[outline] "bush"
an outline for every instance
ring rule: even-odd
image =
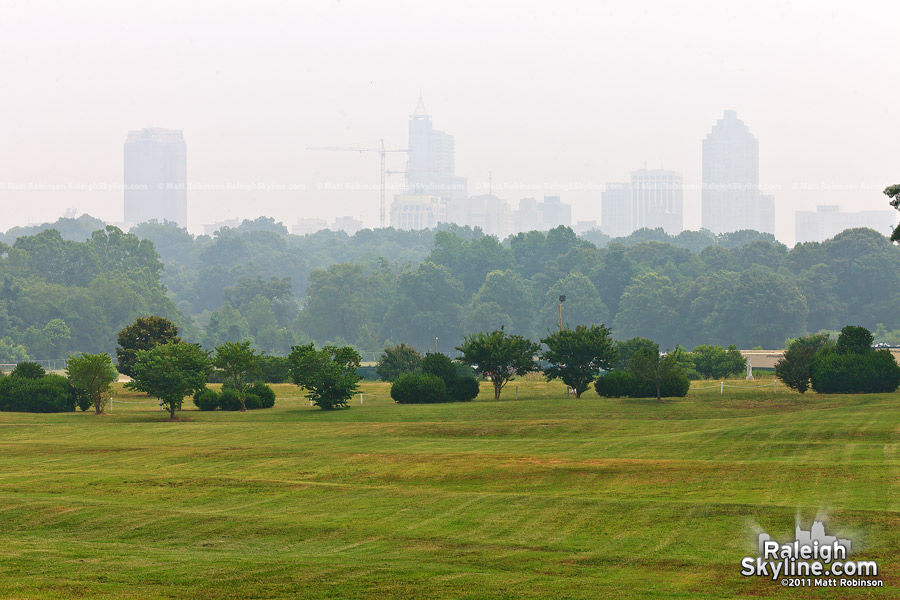
[[[219,408],[224,411],[241,411],[241,401],[238,392],[232,388],[222,386],[224,387],[219,395]]]
[[[7,377],[0,379],[0,411],[45,413],[68,412],[74,411],[78,398],[77,390],[70,386],[66,378],[55,373],[38,378],[14,377]]]
[[[76,406],[82,411],[88,411],[92,407],[92,403],[91,399],[89,395],[86,391],[73,387],[73,391],[75,398]]]
[[[259,408],[270,408],[274,406],[276,397],[274,390],[269,386],[261,382],[257,382],[248,387],[248,393],[256,396],[259,400]],[[246,408],[250,409],[249,404]]]
[[[246,409],[249,410],[259,409],[262,408],[260,398],[255,394],[249,392],[245,394],[244,403]]]
[[[879,350],[856,354],[843,354],[833,350],[818,353],[813,361],[811,372],[811,383],[814,390],[820,393],[885,393],[895,391],[900,385],[900,367],[888,350]]]
[[[615,370],[602,375],[595,381],[595,389],[600,396],[614,398],[625,397],[629,397],[637,387],[637,380],[633,374],[628,371],[622,370]]]
[[[205,387],[193,395],[193,401],[196,407],[202,411],[212,411],[219,408],[219,395],[215,390]]]
[[[479,393],[480,389],[478,381],[474,377],[468,376],[457,376],[447,391],[450,401],[457,402],[465,402],[472,401]]]
[[[600,396],[615,398],[621,397],[642,398],[656,397],[656,388],[652,383],[639,381],[635,375],[629,371],[617,370],[601,375],[595,383],[595,389]],[[671,376],[661,383],[659,394],[663,397],[685,397],[690,390],[690,380],[683,372]]]
[[[47,375],[45,369],[37,363],[29,361],[25,361],[18,364],[9,375],[27,379],[40,379]]]
[[[398,403],[435,403],[446,402],[448,397],[445,383],[442,379],[434,375],[423,373],[408,373],[398,377],[391,386],[390,396]]]

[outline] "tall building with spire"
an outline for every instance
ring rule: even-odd
[[[420,95],[415,111],[409,118],[409,155],[406,180],[407,194],[437,196],[449,203],[453,200],[466,199],[466,179],[455,176],[455,148],[453,135],[434,129],[431,118]]]
[[[760,194],[759,181],[759,143],[734,110],[727,110],[702,142],[702,226],[716,234],[747,229],[774,234],[774,197]]]
[[[180,227],[187,227],[187,206],[186,145],[182,131],[157,128],[129,131],[124,146],[124,222],[134,224],[152,220],[176,222]]]

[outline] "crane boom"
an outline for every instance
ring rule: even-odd
[[[385,228],[385,174],[399,173],[395,171],[390,172],[386,171],[385,157],[386,153],[409,153],[410,149],[386,149],[384,145],[384,139],[379,139],[380,147],[345,147],[335,146],[311,147],[307,150],[338,151],[373,152],[380,154],[380,176],[381,180],[380,197],[380,227]]]

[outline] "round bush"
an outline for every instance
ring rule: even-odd
[[[53,373],[40,378],[35,379],[20,377],[7,377],[0,379],[0,411],[50,413],[74,411],[77,403],[77,393],[65,377]]]
[[[473,400],[479,394],[479,383],[475,378],[461,376],[455,378],[452,387],[447,391],[451,401],[460,402],[467,402]]]
[[[811,372],[811,385],[817,393],[885,393],[895,391],[900,385],[900,367],[887,349],[857,354],[840,354],[836,352],[820,352],[814,357]]]
[[[215,390],[205,387],[193,395],[193,402],[197,408],[202,411],[211,411],[216,410],[219,406],[219,395]]]
[[[446,386],[442,379],[433,375],[422,373],[408,373],[398,377],[391,386],[391,397],[398,403],[436,403],[448,401]]]
[[[637,382],[634,376],[631,372],[624,370],[615,370],[602,375],[595,381],[595,389],[599,396],[613,398],[632,396],[637,388]]]
[[[251,392],[247,392],[244,399],[244,403],[247,410],[253,410],[262,408],[261,403],[260,397]]]
[[[663,383],[660,390],[662,397],[672,398],[675,397],[685,397],[689,392],[691,384],[689,377],[685,374],[681,374],[670,378]],[[655,398],[655,387],[650,395]]]
[[[276,397],[274,390],[268,385],[261,382],[257,382],[248,387],[248,393],[252,393],[259,398],[260,404],[259,408],[270,408],[274,406]]]
[[[27,361],[18,364],[9,375],[27,379],[39,379],[48,374],[42,366],[35,362]]]
[[[239,395],[233,388],[223,388],[219,396],[219,409],[226,411],[241,411],[241,403]]]

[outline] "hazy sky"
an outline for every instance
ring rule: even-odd
[[[573,206],[574,219],[600,219],[600,188],[645,165],[684,172],[686,228],[700,226],[701,141],[726,108],[734,108],[760,141],[760,181],[776,195],[778,238],[793,242],[793,211],[825,203],[849,209],[886,209],[883,187],[900,181],[900,51],[892,27],[900,21],[900,2],[767,1],[475,2],[212,2],[0,2],[0,228],[55,219],[70,207],[113,222],[124,218],[121,189],[123,168],[123,143],[129,129],[164,127],[185,131],[190,186],[288,186],[295,189],[189,190],[189,228],[226,218],[272,215],[289,226],[300,217],[356,216],[372,227],[378,223],[378,156],[369,154],[308,151],[309,145],[370,146],[382,137],[390,147],[406,147],[407,120],[421,91],[436,127],[456,136],[456,174],[468,177],[470,194],[485,191],[492,171],[495,193],[516,205],[523,196],[559,195]],[[388,166],[402,171],[406,159],[395,153]],[[20,189],[25,184],[68,189]],[[343,184],[370,189],[330,189]]]

